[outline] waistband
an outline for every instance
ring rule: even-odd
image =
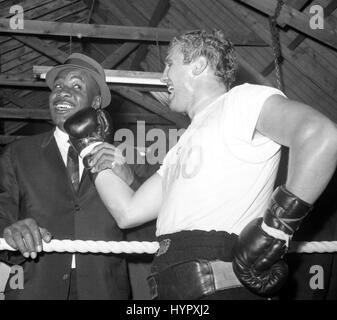
[[[160,243],[160,247],[154,258],[152,266],[153,266],[153,271],[159,271],[171,264],[173,264],[194,259],[199,259],[214,260],[218,259],[224,261],[232,261],[232,250],[237,238],[237,234],[230,234],[224,231],[210,231],[194,230],[192,231],[182,231],[157,237],[157,241]]]

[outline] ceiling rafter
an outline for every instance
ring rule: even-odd
[[[149,22],[149,26],[152,27],[156,27],[167,13],[170,7],[170,3],[169,0],[159,0],[157,5]],[[142,61],[143,61],[146,56],[148,50],[148,46],[146,44],[142,44],[137,50],[136,54],[133,61],[131,63],[131,70],[138,70]]]
[[[184,31],[170,28],[143,27],[135,26],[108,25],[98,24],[74,23],[65,22],[30,20],[25,20],[24,29],[11,29],[9,26],[9,19],[0,19],[0,33],[18,34],[48,36],[67,36],[67,37],[71,36],[80,39],[86,37],[100,39],[107,39],[155,42],[164,42],[168,43],[174,36]],[[232,34],[228,32],[227,36],[233,39],[234,45],[264,45],[264,43],[258,40],[255,35],[251,36],[239,36],[237,32],[233,31]]]
[[[337,30],[326,21],[325,20],[324,29],[311,29],[309,22],[312,17],[311,15],[307,13],[301,12],[287,5],[283,5],[281,12],[277,21],[278,25],[286,24],[299,31],[337,50]],[[270,16],[274,14],[276,6],[278,1],[276,0],[236,0],[246,4]]]
[[[184,115],[172,112],[166,107],[164,106],[156,100],[132,88],[121,87],[119,88],[114,88],[113,91],[119,94],[125,98],[141,106],[149,111],[153,112],[166,119],[174,123],[179,127],[186,128],[190,120]]]
[[[6,33],[43,35],[54,36],[61,36],[86,37],[102,39],[116,39],[142,41],[154,41],[169,42],[178,31],[174,29],[160,28],[127,26],[105,25],[91,24],[47,21],[29,20],[24,20],[24,29],[11,29],[9,25],[9,19],[0,19],[0,32]]]
[[[296,49],[306,38],[306,36],[302,34],[300,34],[296,36],[296,37],[287,47],[292,51]],[[287,3],[290,6],[294,7],[294,8],[299,10],[303,8],[306,4],[307,3],[312,1],[310,0],[288,0]],[[324,12],[325,17],[328,17],[337,7],[337,1],[333,0],[331,0],[331,2],[325,7]],[[274,69],[274,62],[271,62],[262,72],[263,75],[266,76],[271,73]]]
[[[283,56],[288,62],[293,67],[300,71],[303,75],[307,76],[311,81],[320,87],[320,89],[332,96],[335,94],[335,75],[333,75],[323,68],[315,60],[315,59],[308,54],[302,51],[293,51],[289,49],[281,43],[281,50]],[[236,2],[228,1],[222,1],[222,5],[232,12],[232,14],[245,23],[258,35],[267,43],[272,47],[272,43],[269,30],[265,26],[264,24],[260,22],[251,15],[249,10],[235,1]]]
[[[42,54],[46,56],[59,63],[63,63],[66,59],[68,55],[68,54],[54,46],[51,46],[46,42],[42,40],[37,37],[31,36],[30,37],[24,36],[13,35],[13,38],[21,42],[37,51]]]

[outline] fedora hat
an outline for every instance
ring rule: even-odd
[[[111,94],[108,86],[105,79],[105,73],[103,68],[98,62],[91,58],[87,56],[80,53],[73,53],[68,57],[62,65],[55,66],[47,72],[46,77],[46,82],[49,88],[52,90],[55,79],[60,72],[67,69],[73,68],[80,69],[85,71],[93,77],[97,83],[100,89],[100,93],[102,98],[101,106],[102,108],[106,107],[110,104],[111,98]]]

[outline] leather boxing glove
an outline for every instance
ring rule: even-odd
[[[112,122],[108,113],[100,109],[96,110],[90,107],[88,108],[82,109],[71,116],[65,121],[64,126],[65,131],[68,133],[70,142],[82,159],[85,167],[89,168],[87,155],[96,145],[105,141],[109,140],[112,129]]]
[[[296,231],[304,218],[312,209],[311,205],[303,201],[293,194],[288,191],[284,186],[279,186],[273,193],[263,217],[252,221],[242,230],[234,247],[233,252],[233,269],[237,277],[245,287],[254,293],[263,296],[272,296],[280,289],[287,279],[288,272],[288,268],[286,264],[282,259],[287,250],[287,240]]]

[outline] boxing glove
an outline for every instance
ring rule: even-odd
[[[280,186],[273,193],[263,217],[252,221],[242,230],[234,247],[233,252],[233,269],[240,282],[248,289],[254,293],[263,296],[272,296],[280,289],[287,279],[288,272],[288,268],[286,264],[282,259],[287,250],[287,240],[297,230],[305,216],[312,210],[312,206],[288,191],[284,186]]]
[[[65,121],[64,126],[65,131],[68,133],[70,142],[80,156],[83,160],[83,163],[86,168],[90,167],[88,163],[88,154],[96,145],[105,141],[109,140],[112,130],[112,122],[108,113],[100,109],[96,110],[92,108],[85,108],[77,112],[71,116]]]

